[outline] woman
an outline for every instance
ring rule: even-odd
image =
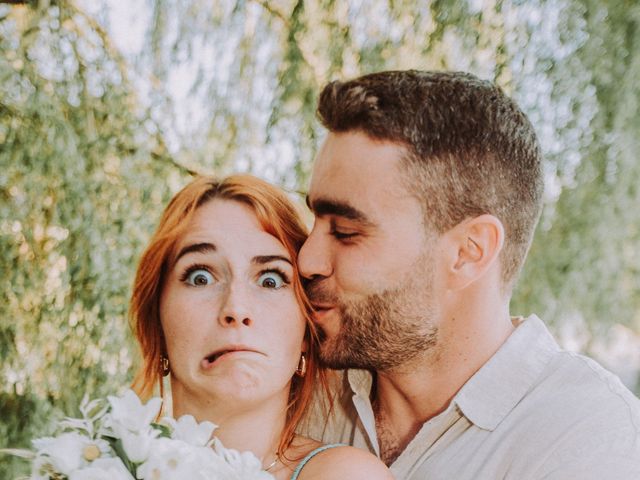
[[[307,410],[317,381],[324,383],[324,372],[318,367],[314,329],[310,319],[310,306],[303,291],[296,264],[297,254],[308,234],[295,209],[283,193],[267,183],[251,176],[233,176],[219,182],[211,178],[197,178],[174,197],[163,214],[160,224],[141,260],[134,284],[131,310],[132,322],[143,354],[143,365],[133,385],[143,399],[150,396],[157,381],[162,392],[162,376],[170,375],[174,417],[190,413],[199,421],[207,420],[219,425],[216,435],[226,447],[252,451],[263,463],[263,467],[279,480],[289,479],[310,480],[316,478],[392,479],[391,474],[378,459],[368,453],[347,446],[332,446],[323,450],[318,442],[296,435],[295,429]]]

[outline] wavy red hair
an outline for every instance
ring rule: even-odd
[[[308,234],[306,227],[294,205],[282,191],[266,182],[250,175],[234,175],[219,181],[212,177],[198,177],[175,195],[166,208],[158,226],[140,260],[133,287],[130,310],[130,322],[141,349],[142,364],[133,382],[133,389],[144,399],[150,398],[157,384],[162,396],[163,386],[160,359],[166,351],[159,313],[159,300],[167,274],[174,260],[176,245],[188,226],[195,211],[204,204],[215,199],[233,200],[247,205],[252,209],[263,229],[281,242],[291,257],[294,269],[292,284],[295,295],[307,325],[306,336],[308,347],[306,354],[307,368],[305,377],[293,376],[285,425],[278,451],[281,456],[293,440],[296,428],[304,416],[312,400],[316,381],[326,389],[327,382],[325,370],[319,367],[316,331],[311,320],[311,307],[303,288],[297,266],[298,253]]]

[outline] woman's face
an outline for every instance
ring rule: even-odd
[[[226,402],[263,401],[268,398],[288,398],[291,379],[297,367],[303,347],[305,322],[292,287],[293,262],[284,246],[274,237],[263,230],[251,208],[237,201],[215,199],[199,207],[184,235],[177,243],[177,260],[167,276],[160,300],[160,315],[171,369],[174,403],[184,405],[209,404],[223,398]]]

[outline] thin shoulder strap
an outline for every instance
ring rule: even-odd
[[[345,444],[338,443],[332,444],[324,445],[315,449],[308,454],[296,467],[290,479],[291,480],[297,480],[298,477],[303,467],[316,455],[328,449],[336,447],[345,446]]]

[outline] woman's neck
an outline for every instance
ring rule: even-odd
[[[268,467],[275,459],[283,430],[285,426],[286,417],[285,404],[280,411],[274,413],[267,408],[252,409],[241,413],[228,415],[220,421],[219,426],[215,433],[225,447],[243,451],[252,451],[262,462],[264,468]]]
[[[269,466],[276,457],[276,452],[285,426],[287,401],[281,394],[251,405],[242,405],[232,400],[218,401],[209,399],[203,403],[191,400],[188,396],[173,392],[173,410],[175,419],[187,414],[193,415],[198,422],[209,421],[219,426],[213,433],[222,443],[225,447],[241,451],[251,451],[261,460],[265,468]]]

